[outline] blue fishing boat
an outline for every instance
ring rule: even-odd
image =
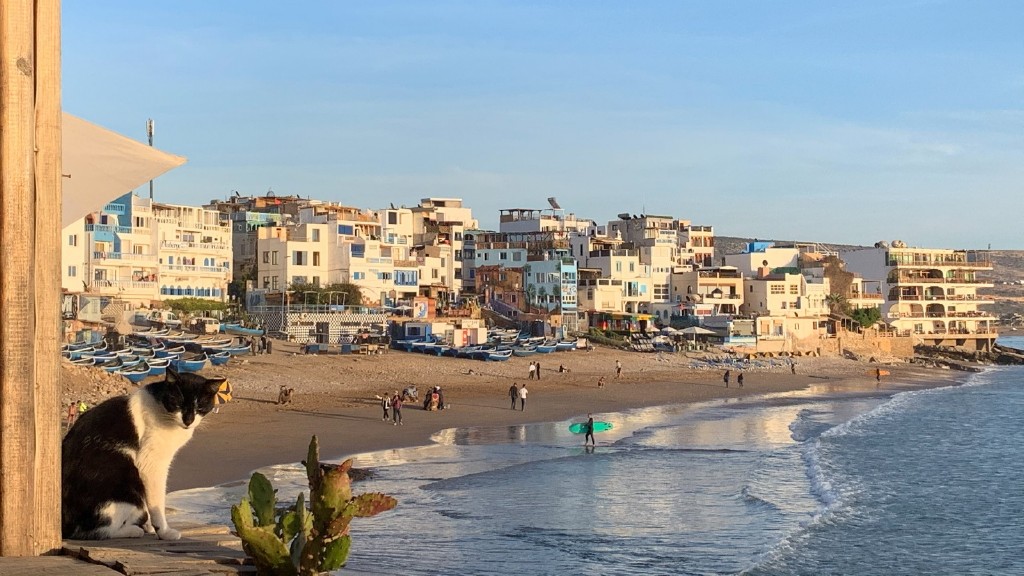
[[[524,357],[531,356],[537,354],[536,346],[520,346],[512,348],[512,355],[519,357]]]
[[[150,375],[162,375],[166,373],[166,368],[170,365],[171,359],[169,358],[164,358],[162,359],[147,359],[146,363],[148,364],[150,369],[149,371]]]
[[[212,365],[217,366],[226,364],[231,357],[231,353],[224,351],[213,354],[209,354],[208,358]]]
[[[539,353],[545,354],[554,352],[557,348],[557,343],[553,342],[544,342],[546,343],[536,345],[535,351]]]
[[[225,352],[232,356],[246,354],[253,352],[251,348],[247,346],[236,346],[232,347],[230,346],[215,350],[214,353],[218,354]]]
[[[156,350],[155,357],[158,358],[172,357],[177,358],[186,352],[184,346],[177,346],[170,348],[165,348],[160,350]]]
[[[226,334],[246,336],[261,336],[265,334],[265,331],[261,329],[251,328],[244,327],[239,324],[225,324],[221,323],[221,332]]]
[[[177,372],[187,373],[188,372],[197,372],[204,368],[208,359],[205,353],[193,355],[176,360],[172,360],[171,364]]]
[[[137,384],[151,375],[151,368],[147,363],[141,362],[135,366],[115,371],[113,373],[124,377],[133,383]]]
[[[577,340],[561,340],[556,343],[556,351],[568,351],[575,350],[577,345]]]
[[[504,361],[509,360],[513,353],[513,349],[502,349],[500,350],[496,350],[488,353],[485,358],[486,361]]]

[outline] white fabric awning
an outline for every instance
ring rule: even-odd
[[[161,151],[64,112],[62,118],[62,187],[62,228],[152,179],[186,162],[186,158]]]

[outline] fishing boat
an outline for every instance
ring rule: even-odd
[[[577,340],[561,340],[556,343],[556,351],[568,351],[575,350],[577,345]]]
[[[140,382],[151,375],[151,367],[145,362],[141,362],[134,366],[113,371],[113,374],[122,376],[136,384]]]
[[[512,355],[519,357],[524,357],[531,356],[537,354],[536,346],[520,346],[512,348]]]
[[[158,358],[172,357],[176,358],[180,356],[186,352],[184,346],[175,346],[177,347],[165,348],[160,350],[156,350],[155,357]]]
[[[504,361],[509,360],[513,353],[513,349],[503,349],[501,350],[495,350],[488,353],[485,358],[486,361]]]
[[[212,365],[217,366],[226,364],[231,357],[231,353],[227,351],[224,351],[212,354],[208,354],[208,358]]]
[[[554,352],[557,348],[557,343],[548,341],[541,344],[536,345],[535,351],[539,353],[545,354]]]
[[[147,359],[146,362],[149,366],[150,375],[162,375],[166,373],[166,368],[170,365],[171,359],[169,358],[162,358],[160,359]]]
[[[239,324],[227,323],[228,324],[222,323],[220,326],[222,332],[226,334],[249,336],[261,336],[265,334],[265,331],[261,329],[249,328],[243,326]]]
[[[204,368],[207,362],[208,358],[204,352],[199,354],[195,354],[172,361],[171,364],[177,372],[187,373],[188,372],[197,372]]]
[[[217,354],[225,352],[232,356],[246,354],[252,353],[251,347],[247,346],[229,346],[214,350],[214,353]]]

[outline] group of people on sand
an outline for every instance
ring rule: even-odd
[[[246,340],[243,340],[248,346],[252,355],[265,354],[272,354],[272,340],[265,335],[257,337],[251,337]]]

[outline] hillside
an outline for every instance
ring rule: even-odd
[[[993,284],[993,288],[980,289],[979,294],[993,298],[994,304],[986,307],[987,311],[1002,318],[1015,314],[1024,315],[1024,250],[994,250],[990,252],[994,270],[981,273],[980,278]],[[754,240],[750,238],[727,237],[717,236],[715,239],[716,247],[715,261],[720,263],[722,255],[739,253],[745,250],[748,243]],[[819,243],[824,247],[838,252],[866,247],[862,246]],[[780,244],[792,244],[796,242],[808,244],[815,243],[810,241],[768,240]]]

